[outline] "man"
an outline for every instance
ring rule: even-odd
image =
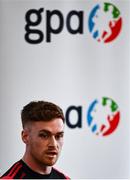
[[[70,179],[62,173],[55,169],[53,166],[56,162],[59,156],[61,149],[62,149],[64,132],[64,121],[65,121],[62,109],[56,105],[50,102],[40,101],[36,101],[38,102],[31,102],[24,107],[21,113],[22,124],[23,128],[22,134],[21,134],[23,142],[26,144],[26,149],[23,158],[14,164],[1,178],[6,179]]]

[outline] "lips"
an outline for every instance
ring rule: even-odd
[[[58,154],[58,152],[56,151],[48,151],[45,153],[49,156],[57,156]]]

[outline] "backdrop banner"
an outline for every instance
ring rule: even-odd
[[[42,100],[54,102],[63,108],[66,120],[65,135],[65,141],[61,155],[55,167],[66,173],[72,178],[91,178],[130,178],[130,76],[130,0],[124,0],[62,0],[0,0],[0,98],[0,174],[2,174],[15,162],[21,158],[25,150],[25,146],[21,139],[21,130],[22,130],[20,113],[24,105],[32,101]]]

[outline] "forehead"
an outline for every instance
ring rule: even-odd
[[[42,121],[42,120],[40,121],[31,123],[31,130],[36,132],[36,131],[38,132],[44,130],[45,130],[49,131],[53,133],[57,133],[63,131],[64,129],[64,124],[62,119],[60,118],[56,118],[54,119],[53,119],[49,121]]]

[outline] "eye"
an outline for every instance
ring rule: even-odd
[[[50,136],[46,133],[43,133],[39,134],[39,137],[46,139],[50,138],[48,137]]]
[[[59,139],[63,138],[64,134],[62,133],[60,134],[58,134],[54,137],[58,140],[61,140]]]

